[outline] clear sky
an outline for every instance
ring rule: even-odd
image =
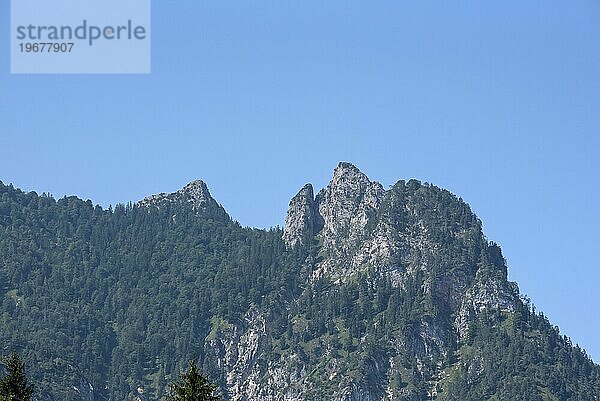
[[[193,179],[205,179],[216,199],[242,224],[260,227],[282,225],[289,200],[306,181],[318,189],[326,184],[339,160],[350,161],[387,187],[400,179],[418,178],[448,189],[465,199],[483,221],[487,237],[502,245],[512,280],[568,335],[600,362],[599,228],[600,74],[600,3],[596,1],[377,1],[153,1],[152,75],[9,75],[9,1],[0,0],[0,180],[22,188],[56,195],[74,194],[104,205],[134,201],[152,193],[174,191]]]

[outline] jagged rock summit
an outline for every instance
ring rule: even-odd
[[[209,190],[205,182],[201,180],[194,180],[186,185],[181,189],[172,193],[162,193],[149,196],[138,202],[137,205],[143,207],[159,207],[165,203],[180,202],[186,202],[190,204],[195,211],[201,210],[209,205],[218,205],[218,204],[211,195]]]
[[[320,232],[324,232],[326,237],[334,236],[341,232],[365,225],[372,210],[377,208],[381,198],[385,192],[381,184],[370,181],[368,177],[352,164],[347,162],[340,162],[334,171],[332,179],[327,187],[320,191],[315,199],[312,184],[306,184],[291,201],[289,207],[285,225],[283,238],[290,247],[305,243],[307,239]]]
[[[290,200],[289,208],[285,223],[283,238],[288,246],[293,247],[299,244],[305,244],[322,228],[323,220],[318,210],[318,205],[314,198],[313,188],[312,184],[307,184]]]
[[[313,266],[312,279],[328,276],[338,283],[351,279],[354,275],[372,270],[389,277],[394,286],[404,287],[419,274],[424,277],[424,289],[440,306],[456,313],[456,330],[461,335],[466,335],[468,324],[479,314],[490,309],[513,311],[519,296],[516,284],[508,282],[506,264],[498,247],[486,239],[482,231],[481,223],[466,204],[448,191],[414,180],[408,182],[400,181],[386,191],[380,183],[371,180],[352,163],[342,162],[335,168],[331,182],[314,197],[312,184],[306,184],[290,203],[282,238],[290,248],[315,242],[319,244],[319,262]],[[440,253],[456,249],[449,260],[440,260]],[[454,216],[441,215],[442,209],[448,207],[455,212]],[[452,226],[444,226],[439,223],[449,218],[453,220]],[[466,249],[473,249],[468,256],[464,254]]]

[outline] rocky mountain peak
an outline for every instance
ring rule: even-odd
[[[376,215],[382,200],[386,192],[380,183],[372,181],[354,165],[346,162],[341,162],[334,171],[333,177],[327,187],[320,191],[316,200],[318,204],[319,214],[323,220],[323,228],[319,234],[324,252],[331,256],[320,268],[324,271],[333,270],[336,264],[338,268],[344,264],[342,271],[353,267],[348,263],[350,254],[360,248],[367,233],[366,229],[368,225]]]
[[[466,204],[446,191],[430,185],[414,181],[407,184],[401,181],[387,192],[380,183],[372,181],[354,165],[343,161],[335,169],[330,183],[314,197],[312,185],[306,184],[291,201],[282,239],[291,247],[318,239],[320,260],[313,268],[313,277],[329,276],[336,282],[343,282],[356,273],[373,268],[390,277],[393,285],[402,287],[420,273],[425,278],[424,289],[451,310],[461,310],[457,325],[462,333],[466,323],[481,310],[495,308],[510,310],[515,303],[515,291],[506,280],[502,256],[497,256],[483,235],[477,219]],[[440,255],[445,248],[454,249],[473,249],[468,258],[461,255],[442,265]],[[479,266],[488,266],[489,275],[479,271]],[[480,252],[486,256],[481,260]]]
[[[364,244],[367,239],[367,227],[375,217],[386,192],[380,183],[372,181],[352,163],[342,162],[335,169],[330,183],[314,197],[312,185],[306,184],[291,201],[286,220],[283,237],[284,241],[290,247],[306,243],[312,239],[318,238],[321,245],[321,251],[329,256],[316,269],[317,274],[329,272],[339,277],[355,270],[356,265],[365,263],[364,252],[360,252],[360,261],[352,262],[354,253],[365,246]]]
[[[385,193],[383,186],[377,182],[373,182],[363,173],[356,167],[350,163],[342,162],[335,169],[331,180],[327,187],[320,192],[317,197],[321,212],[327,214],[331,218],[335,217],[338,221],[340,217],[348,217],[355,212],[378,206],[381,199]],[[326,212],[334,212],[332,215]]]
[[[305,244],[311,238],[321,229],[322,223],[322,219],[318,211],[318,206],[315,200],[312,184],[306,184],[290,201],[288,213],[286,218],[283,239],[291,248],[299,243]]]
[[[333,172],[333,176],[327,187],[320,191],[315,199],[312,184],[306,184],[291,201],[286,219],[283,237],[288,246],[292,247],[299,243],[304,243],[307,239],[320,233],[326,243],[330,238],[333,242],[342,232],[347,233],[349,229],[353,234],[357,234],[366,223],[373,210],[377,208],[385,192],[381,184],[372,181],[353,164],[346,162],[340,162]]]
[[[355,190],[363,188],[371,184],[371,182],[368,177],[355,166],[353,164],[346,162],[340,162],[336,168],[334,169],[333,176],[327,188],[331,190],[340,190],[346,192],[346,193],[355,192]]]
[[[201,180],[196,180],[189,183],[177,192],[188,198],[189,201],[196,205],[201,205],[210,201],[214,201],[205,182]]]
[[[360,171],[360,169],[350,162],[340,161],[334,170],[334,178],[336,175],[347,174],[358,174],[362,175],[366,178],[366,175]]]
[[[201,180],[194,180],[186,185],[181,189],[172,193],[162,193],[149,196],[138,202],[138,206],[147,207],[153,206],[158,207],[165,203],[180,202],[186,202],[190,204],[194,210],[200,210],[210,204],[218,204],[212,197],[208,188],[205,182]]]

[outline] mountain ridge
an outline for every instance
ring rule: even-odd
[[[330,183],[316,194],[308,183],[291,199],[284,230],[241,228],[212,197],[205,182],[197,179],[174,193],[149,196],[135,204],[105,210],[73,197],[56,201],[0,184],[0,294],[2,301],[0,336],[4,349],[24,350],[35,363],[34,375],[42,384],[44,400],[162,399],[166,385],[188,357],[195,357],[218,384],[224,397],[231,400],[441,400],[505,400],[519,398],[530,400],[596,400],[600,391],[600,369],[520,296],[517,284],[508,281],[506,262],[498,245],[485,238],[481,222],[466,203],[448,191],[414,180],[400,181],[386,190],[348,162],[337,165]]]

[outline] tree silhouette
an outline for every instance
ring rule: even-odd
[[[9,356],[2,359],[2,363],[7,373],[0,381],[0,401],[30,401],[34,390],[34,386],[28,383],[28,381],[24,371],[24,363],[16,353],[14,353]]]
[[[187,371],[180,374],[179,380],[171,385],[167,399],[169,401],[218,401],[221,399],[218,396],[214,395],[217,386],[211,383],[208,378],[201,373],[195,361],[193,359],[190,363]]]

